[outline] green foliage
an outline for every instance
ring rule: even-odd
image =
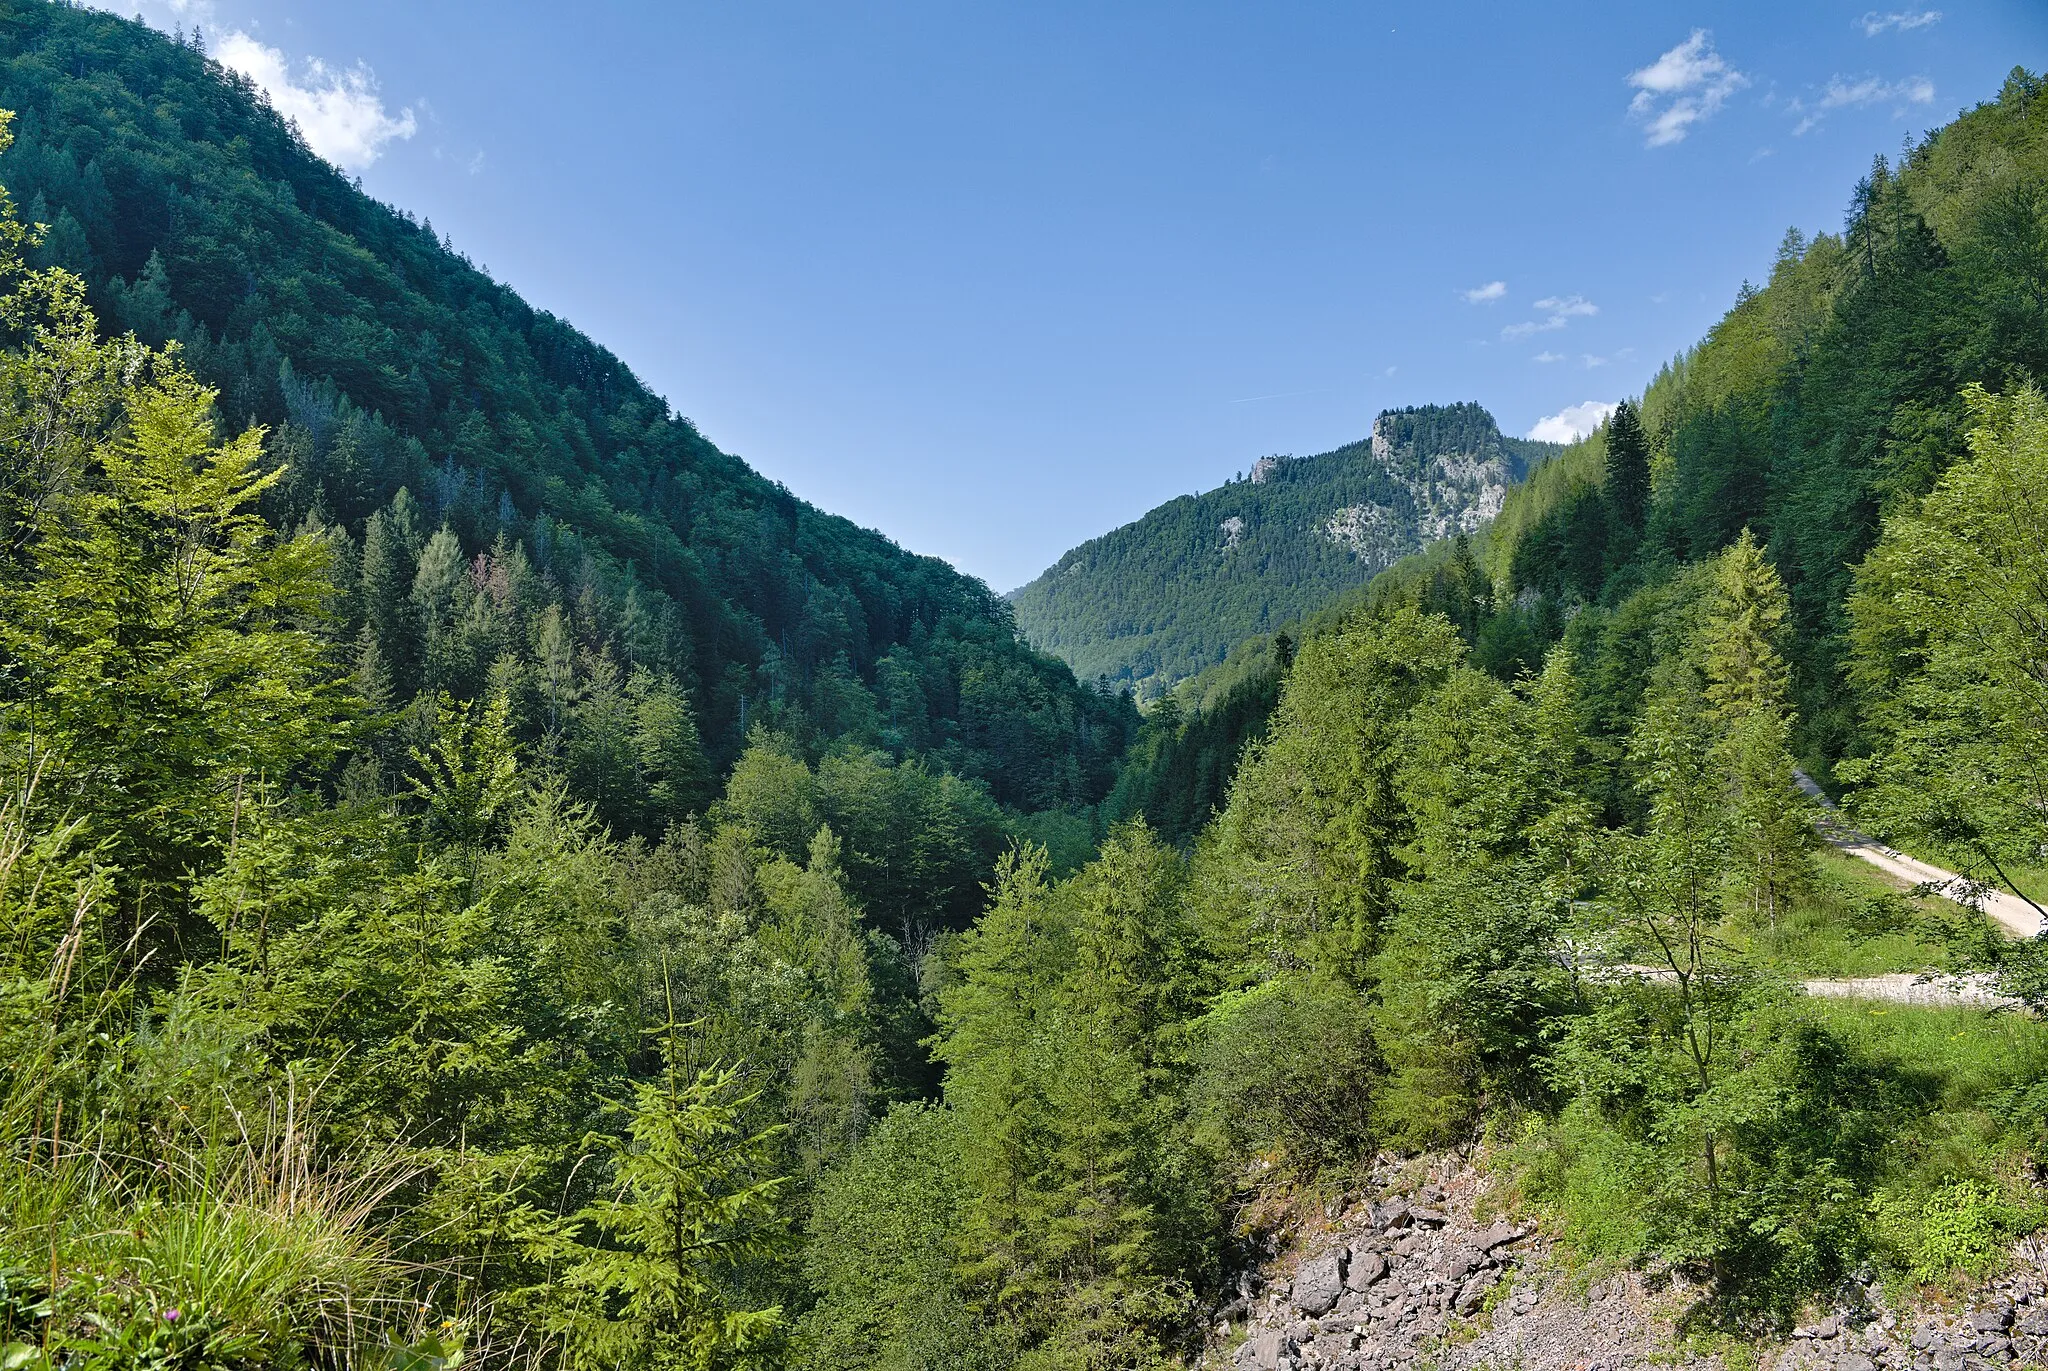
[[[578,1358],[609,1366],[686,1368],[693,1371],[744,1364],[780,1330],[782,1310],[733,1308],[732,1269],[776,1255],[783,1246],[774,1197],[787,1181],[770,1173],[773,1130],[749,1133],[743,1119],[752,1098],[734,1096],[735,1072],[707,1067],[689,1081],[680,1080],[675,1024],[665,1028],[662,1079],[637,1084],[626,1139],[611,1139],[613,1192],[591,1201],[576,1217],[607,1239],[600,1246],[578,1242],[558,1252],[565,1307],[548,1320]]]
[[[1881,1190],[1871,1203],[1879,1234],[1902,1267],[1917,1282],[1935,1282],[1957,1275],[1982,1277],[2000,1266],[2010,1235],[2012,1214],[1995,1189],[1981,1182],[1961,1181],[1942,1187],[1929,1197],[1901,1196]]]
[[[1205,894],[1217,920],[1241,924],[1241,941],[1354,980],[1359,977],[1393,906],[1409,824],[1396,787],[1406,715],[1458,664],[1463,648],[1448,623],[1403,611],[1383,623],[1362,618],[1305,646],[1287,679],[1271,733],[1241,765],[1208,855],[1213,877]]]
[[[940,997],[938,1056],[947,1064],[946,1101],[961,1119],[967,1194],[961,1225],[967,1281],[1048,1365],[1118,1366],[1157,1355],[1159,1336],[1174,1334],[1189,1296],[1188,1279],[1208,1267],[1213,1230],[1204,1164],[1174,1124],[1186,1065],[1181,1044],[1196,1006],[1199,970],[1193,928],[1185,913],[1182,863],[1140,824],[1113,833],[1098,860],[1061,886],[1047,884],[1043,852],[1013,850],[999,865],[993,905],[953,956],[955,981]]]
[[[246,79],[139,24],[100,12],[36,2],[19,8],[0,37],[0,104],[21,114],[0,178],[53,226],[33,259],[75,273],[74,300],[149,345],[171,343],[231,423],[267,426],[274,469],[249,494],[274,529],[314,531],[337,563],[330,652],[350,662],[374,705],[511,695],[513,733],[567,770],[607,823],[651,837],[710,798],[708,782],[761,722],[819,744],[842,735],[982,780],[1002,802],[1033,811],[1093,803],[1105,792],[1135,718],[1122,698],[1078,686],[1064,667],[1018,642],[1008,606],[979,583],[809,506],[720,451],[600,346],[522,300],[412,216],[374,201],[316,156]],[[98,430],[90,423],[39,451],[40,465],[74,463]],[[107,414],[119,369],[64,373]],[[404,768],[402,742],[381,755],[387,773]],[[224,766],[261,762],[224,748]],[[254,456],[251,438],[229,460]]]
[[[1170,501],[1133,523],[1068,551],[1048,572],[1011,595],[1019,622],[1032,642],[1069,662],[1080,676],[1128,684],[1149,699],[1161,698],[1184,679],[1224,661],[1232,647],[1252,635],[1270,633],[1352,590],[1433,538],[1474,526],[1493,497],[1557,451],[1552,445],[1505,438],[1483,407],[1468,403],[1387,411],[1375,421],[1373,437],[1316,457],[1263,457],[1250,475],[1211,491]],[[1174,833],[1180,826],[1147,809],[1148,816]],[[1206,807],[1189,816],[1196,826],[1207,818]]]
[[[1171,842],[1189,843],[1224,804],[1235,769],[1246,748],[1262,738],[1278,701],[1282,680],[1291,663],[1279,649],[1292,647],[1283,634],[1269,650],[1250,654],[1239,672],[1205,701],[1188,689],[1165,696],[1149,711],[1113,788],[1102,804],[1103,817],[1112,824],[1141,816]]]
[[[904,1105],[892,1111],[823,1186],[812,1214],[804,1257],[808,1280],[819,1301],[797,1323],[798,1364],[824,1371],[974,1371],[1008,1365],[1002,1333],[969,1307],[953,1266],[962,1211],[969,1198],[963,1171],[961,1122],[953,1112],[926,1105]]]
[[[213,393],[200,387],[172,354],[150,355],[125,342],[96,347],[74,283],[60,275],[32,282],[8,303],[20,320],[38,319],[35,342],[10,358],[5,390],[22,410],[43,412],[62,456],[34,457],[21,441],[7,450],[19,515],[13,524],[15,555],[0,572],[0,743],[14,772],[40,775],[40,801],[86,818],[124,877],[136,919],[183,913],[172,893],[187,870],[212,860],[248,785],[326,760],[338,741],[338,704],[320,676],[320,643],[297,622],[317,604],[323,550],[311,540],[277,540],[256,512],[255,502],[277,476],[260,469],[261,433],[253,430],[223,445],[213,440]]]
[[[1685,1048],[1686,1016],[1663,991],[1613,999],[1575,1024],[1559,1063],[1578,1094],[1555,1133],[1537,1145],[1525,1182],[1533,1198],[1563,1209],[1593,1250],[1621,1257],[1652,1251],[1717,1279],[1715,1314],[1738,1321],[1781,1316],[1867,1251],[1863,1202],[1886,1137],[1888,1090],[1827,1031],[1767,996],[1746,1001],[1726,1020],[1744,1040],[1741,1063],[1713,1062],[1703,1085]]]
[[[2039,493],[2048,422],[2035,388],[1961,389],[2048,361],[2038,255],[2048,155],[2032,76],[1866,181],[1842,239],[1788,240],[1771,277],[1606,430],[1538,469],[1487,537],[1449,540],[1158,702],[1113,788],[1135,710],[1026,648],[984,589],[807,509],[714,450],[607,358],[330,174],[236,78],[107,15],[31,5],[0,40],[0,91],[30,111],[0,166],[54,209],[40,241],[0,212],[0,1345],[18,1365],[1043,1368],[1161,1368],[1193,1354],[1197,1311],[1224,1283],[1224,1219],[1245,1188],[1352,1174],[1374,1151],[1509,1134],[1521,1189],[1592,1253],[1673,1261],[1713,1281],[1703,1317],[1765,1326],[1869,1256],[1924,1280],[1981,1270],[2037,1214],[2020,1181],[2048,1132],[2048,1037],[2035,1018],[1804,999],[1785,982],[1812,966],[1915,970],[1947,955],[1935,917],[1813,860],[1794,753],[1862,784],[1865,815],[1978,858],[2000,880],[2042,847]],[[1359,498],[1398,476],[1419,520],[1442,452],[1528,458],[1470,406],[1381,416],[1381,451],[1278,465],[1224,493],[1255,511],[1352,464]],[[2014,991],[2041,999],[2048,958],[1974,930]],[[100,338],[95,304],[137,334]]]
[[[1867,699],[1877,747],[1872,756],[1842,770],[1860,783],[1856,812],[1881,833],[1936,843],[1962,861],[1967,875],[2014,890],[2012,868],[2034,861],[2048,835],[2039,759],[2048,722],[2048,694],[2041,677],[2048,650],[2037,613],[2048,554],[2036,508],[2048,470],[2048,402],[2031,386],[2002,399],[1976,389],[1968,396],[1973,422],[1969,458],[1956,464],[1926,498],[1890,519],[1876,548],[1857,571],[1857,591],[1851,602],[1855,675]]]
[[[1651,493],[1650,449],[1635,406],[1625,401],[1618,406],[1607,427],[1604,495],[1620,528],[1637,533],[1641,531],[1647,514]]]
[[[1377,1136],[1373,1107],[1381,1066],[1366,1007],[1354,990],[1342,984],[1292,972],[1219,997],[1194,1025],[1198,1035],[1197,1070],[1189,1089],[1194,1126],[1220,1154],[1241,1157],[1276,1152],[1306,1179],[1326,1170],[1342,1172],[1373,1156]]]

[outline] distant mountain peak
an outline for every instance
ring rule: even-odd
[[[1195,496],[1179,496],[1132,523],[1072,549],[1041,577],[1011,595],[1020,626],[1033,643],[1064,658],[1084,677],[1108,676],[1153,695],[1221,659],[1234,643],[1309,612],[1435,539],[1475,530],[1500,511],[1509,488],[1554,447],[1505,437],[1482,405],[1465,403],[1388,409],[1377,416],[1366,439],[1315,456],[1266,455],[1253,462],[1248,477]]]

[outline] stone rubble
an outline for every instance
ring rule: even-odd
[[[1852,1290],[1847,1307],[1793,1331],[1790,1344],[1767,1364],[1769,1371],[1977,1371],[1987,1368],[2048,1367],[2048,1271],[2038,1247],[2031,1243],[2021,1245],[2017,1268],[1973,1293],[1966,1307],[1955,1309],[1915,1308],[1903,1314],[1882,1305],[1877,1289]]]
[[[1530,1226],[1478,1221],[1473,1211],[1484,1182],[1470,1166],[1447,1166],[1406,1193],[1392,1193],[1397,1178],[1388,1173],[1381,1198],[1349,1210],[1322,1232],[1302,1238],[1297,1256],[1241,1276],[1235,1295],[1214,1312],[1205,1367],[1220,1371],[1381,1371],[1425,1365],[1439,1371],[1512,1367],[1522,1371],[1622,1371],[1622,1367],[1719,1368],[1719,1358],[1687,1353],[1673,1343],[1673,1322],[1702,1292],[1675,1275],[1653,1283],[1631,1271],[1586,1284],[1553,1259],[1552,1243]],[[1975,1292],[1964,1309],[1895,1312],[1876,1287],[1847,1282],[1834,1312],[1794,1330],[1784,1345],[1763,1351],[1758,1371],[2015,1371],[2048,1366],[2048,1246],[2021,1245],[2013,1272]]]

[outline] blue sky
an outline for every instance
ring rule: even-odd
[[[1214,486],[1269,452],[1314,453],[1359,438],[1384,406],[1477,398],[1513,433],[1559,432],[1629,394],[1720,316],[1745,278],[1761,280],[1786,227],[1832,232],[1870,158],[1994,95],[2011,66],[2048,67],[2048,5],[2029,0],[1871,8],[1866,4],[1059,3],[457,3],[453,0],[121,0],[161,27],[199,25],[216,55],[252,73],[369,192],[425,216],[492,273],[609,346],[714,440],[801,495],[1010,589],[1074,545],[1176,495]]]

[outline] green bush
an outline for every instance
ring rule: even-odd
[[[1881,1189],[1870,1203],[1885,1257],[1916,1282],[1932,1283],[1958,1276],[1983,1276],[1992,1273],[2001,1263],[2006,1246],[2031,1216],[2006,1202],[1995,1186],[1980,1181],[1962,1180],[1941,1187],[1929,1195]]]
[[[1276,1150],[1304,1174],[1351,1165],[1370,1155],[1373,1145],[1372,1108],[1377,1064],[1363,1001],[1354,990],[1297,972],[1224,997],[1198,1022],[1198,1070],[1189,1091],[1199,1130],[1224,1148],[1241,1155]]]

